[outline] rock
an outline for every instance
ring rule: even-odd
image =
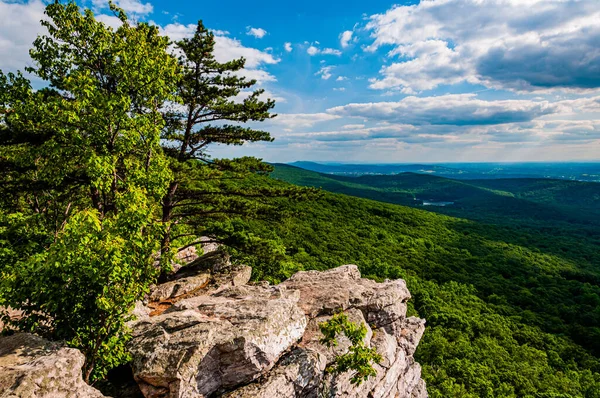
[[[426,385],[424,381],[420,378],[417,384],[417,385],[413,390],[411,394],[410,398],[427,398],[428,396],[426,389]]]
[[[390,281],[381,283],[361,278],[357,265],[346,265],[330,270],[321,272],[317,271],[308,271],[298,272],[281,284],[289,289],[298,290],[301,294],[300,306],[308,316],[312,317],[323,314],[332,314],[340,309],[345,310],[352,306],[360,309],[367,314],[366,318],[369,323],[376,322],[378,326],[391,323],[401,318],[406,311],[406,301],[410,298],[410,294],[403,280]]]
[[[247,286],[237,287],[233,286],[209,296],[200,296],[182,300],[160,315],[142,320],[133,325],[133,338],[131,345],[134,375],[145,397],[205,397],[215,392],[248,383],[275,365],[280,356],[303,336],[307,321],[297,305],[299,294],[280,287],[263,288]]]
[[[425,330],[425,320],[414,317],[411,317],[404,319],[400,327],[396,331],[396,336],[398,339],[399,343],[409,355],[413,355],[415,352],[418,344]]]
[[[336,357],[345,353],[351,345],[350,341],[346,336],[342,335],[336,338],[338,345],[329,348],[318,342],[323,336],[318,325],[331,319],[333,315],[327,315],[314,318],[310,320],[302,339],[298,344],[299,347],[311,349],[318,352],[325,357],[327,363],[332,363]],[[369,325],[367,324],[361,311],[357,309],[350,309],[346,311],[349,320],[357,324],[363,324],[367,329],[367,334],[364,340],[368,346],[373,334]]]
[[[0,337],[0,398],[7,398],[98,398],[105,397],[99,391],[85,383],[82,378],[82,367],[84,363],[84,355],[77,350],[65,347],[58,343],[53,343],[37,336],[25,333],[21,333],[6,337]]]
[[[224,396],[231,398],[267,397],[282,398],[319,397],[426,398],[427,394],[420,367],[414,360],[413,355],[424,331],[426,321],[413,317],[406,318],[406,302],[411,297],[404,280],[378,282],[361,278],[357,265],[348,265],[322,272],[315,271],[299,272],[278,286],[262,283],[246,286],[251,274],[251,267],[233,266],[218,249],[210,255],[220,264],[214,268],[204,256],[179,272],[182,276],[157,287],[154,293],[163,298],[169,295],[169,306],[148,316],[143,311],[137,322],[132,323],[133,337],[131,344],[134,376],[146,398],[182,398]],[[382,357],[381,363],[373,365],[377,374],[359,385],[351,383],[352,371],[339,374],[326,371],[339,356],[347,353],[351,342],[343,335],[337,336],[338,346],[329,348],[322,345],[319,324],[328,320],[341,309],[353,323],[362,323],[367,329],[364,344],[375,349]],[[211,278],[207,287],[177,296],[173,284],[198,276],[211,271]],[[228,272],[214,272],[228,268]]]
[[[137,301],[133,310],[130,314],[134,316],[134,322],[136,321],[135,320],[139,320],[147,318],[150,316],[151,311],[148,307],[144,306],[142,302],[141,301]]]
[[[209,237],[204,236],[200,238],[201,246],[203,250],[203,254],[205,254],[213,252],[220,248],[221,246],[220,244],[215,242]]]
[[[246,285],[250,281],[252,273],[252,268],[246,265],[242,265],[232,271],[232,284],[235,286],[239,286]]]
[[[207,286],[210,280],[210,273],[203,273],[198,275],[178,279],[161,284],[154,289],[149,296],[149,301],[162,301],[180,296],[203,288]]]
[[[224,397],[231,398],[258,398],[291,397],[301,396],[306,397],[316,397],[326,364],[325,359],[318,352],[308,349],[300,348],[296,348],[283,358],[277,366],[260,382],[247,385],[232,392],[224,395]]]

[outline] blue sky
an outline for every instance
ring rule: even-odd
[[[600,160],[600,2],[596,0],[434,0],[393,3],[389,1],[224,1],[218,2],[119,0],[118,4],[134,18],[159,25],[163,33],[175,39],[191,34],[198,18],[216,32],[216,57],[223,61],[241,56],[247,57],[247,76],[257,78],[266,95],[277,100],[277,118],[260,125],[275,137],[275,142],[254,144],[238,148],[214,148],[214,156],[256,155],[270,161],[420,162],[479,161],[528,161]],[[37,21],[44,15],[41,0],[15,1],[0,0],[0,68],[6,72],[22,68],[28,61],[27,49],[41,29]],[[115,24],[104,0],[86,0],[80,4],[92,8],[104,23]]]

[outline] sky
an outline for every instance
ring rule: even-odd
[[[257,80],[257,87],[265,90],[264,96],[276,100],[276,118],[253,126],[270,132],[276,141],[233,147],[218,147],[211,150],[214,157],[256,156],[272,162],[312,161],[370,163],[445,162],[581,161],[600,160],[600,0],[422,0],[399,2],[381,1],[273,1],[222,0],[217,2],[182,0],[117,0],[117,4],[133,19],[159,25],[161,32],[175,40],[191,35],[199,18],[215,33],[217,61],[246,57],[246,75]],[[39,0],[0,0],[0,70],[10,73],[32,63],[27,52],[36,36],[43,33],[39,20],[43,18],[44,3]],[[118,23],[104,0],[85,0],[78,3],[93,10],[101,21],[114,27]]]

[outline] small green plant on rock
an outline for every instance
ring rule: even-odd
[[[320,342],[328,347],[337,346],[338,344],[336,337],[343,333],[349,339],[351,343],[347,353],[337,356],[331,371],[340,373],[351,370],[355,372],[351,380],[352,384],[359,385],[371,376],[375,376],[376,372],[373,366],[374,362],[378,364],[384,359],[374,348],[365,347],[364,339],[367,333],[367,327],[363,324],[359,325],[349,320],[345,313],[341,312],[336,314],[329,320],[318,325],[324,337],[320,339]]]

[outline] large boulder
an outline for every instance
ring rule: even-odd
[[[133,365],[135,378],[146,397],[204,397],[250,382],[275,365],[282,354],[301,338],[306,327],[307,320],[297,305],[299,294],[281,287],[264,288],[248,286],[232,286],[213,294],[198,296],[179,301],[160,315],[144,318],[133,325],[133,339],[130,347],[134,358]]]
[[[37,336],[25,333],[13,334],[15,335],[0,338],[0,398],[98,398],[105,397],[99,391],[85,383],[82,378],[82,368],[85,359],[82,353],[75,349],[65,347],[59,343],[50,342]]]
[[[182,398],[224,396],[231,398],[268,397],[323,397],[426,398],[427,394],[419,365],[412,357],[424,330],[425,320],[406,316],[407,300],[411,297],[404,281],[398,280],[380,283],[362,278],[356,265],[347,265],[330,270],[299,272],[276,287],[265,284],[246,286],[251,271],[244,269],[242,278],[210,277],[211,281],[200,289],[182,289],[188,293],[172,298],[172,285],[158,286],[156,291],[167,292],[171,298],[162,311],[135,309],[141,316],[132,325],[134,339],[131,343],[134,375],[145,397]],[[344,311],[352,322],[363,324],[367,331],[364,342],[368,346],[376,349],[384,360],[374,365],[377,374],[359,385],[352,384],[352,371],[339,374],[328,371],[337,357],[347,352],[351,342],[343,336],[338,336],[338,346],[329,348],[320,343],[321,336],[319,324],[328,320],[338,311]],[[191,269],[181,272],[183,279],[195,277]],[[197,275],[208,270],[204,265],[199,267]]]

